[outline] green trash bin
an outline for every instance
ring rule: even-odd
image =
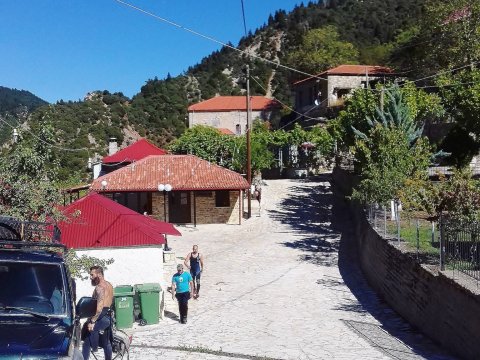
[[[135,290],[139,295],[141,315],[144,324],[155,324],[159,323],[159,303],[160,297],[161,287],[159,283],[146,283],[144,284],[139,284],[135,285]]]
[[[131,328],[133,324],[134,317],[133,308],[133,297],[135,293],[132,286],[128,285],[122,285],[114,287],[114,298],[116,327],[119,329]]]

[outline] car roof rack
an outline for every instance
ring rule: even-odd
[[[46,250],[61,249],[64,253],[66,250],[66,246],[60,243],[61,234],[59,229],[55,224],[47,222],[29,221],[20,220],[14,217],[0,216],[0,248],[7,249],[18,249],[33,248]]]

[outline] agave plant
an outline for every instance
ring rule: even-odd
[[[375,111],[376,115],[372,117],[368,116],[366,118],[367,123],[371,129],[380,124],[382,126],[388,128],[395,128],[403,131],[406,135],[411,145],[420,137],[423,131],[423,125],[419,126],[411,114],[409,110],[408,106],[398,85],[394,85],[385,91],[387,99],[385,107],[377,106]],[[364,133],[351,126],[356,136],[367,141],[368,136]]]

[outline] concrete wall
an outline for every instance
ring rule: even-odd
[[[228,129],[235,134],[245,134],[247,122],[247,116],[245,111],[208,112],[193,112],[189,112],[189,128],[190,128],[196,125],[206,125],[218,128],[223,128]],[[251,111],[252,121],[258,118],[265,120],[269,120],[271,112]],[[237,132],[236,124],[240,125],[240,133]]]
[[[239,224],[242,216],[240,209],[242,205],[241,198],[238,190],[232,190],[230,193],[230,207],[215,207],[215,191],[211,191],[211,197],[197,196],[196,199],[196,220],[197,224]],[[165,221],[163,195],[159,193],[152,193],[152,216],[159,220]],[[190,192],[191,200],[191,214],[192,224],[194,221],[194,199],[193,192]],[[167,211],[167,222],[168,220],[168,201],[167,203],[166,209]]]
[[[78,256],[86,255],[106,260],[113,258],[115,262],[107,266],[105,273],[105,277],[107,281],[111,282],[114,287],[120,285],[132,285],[144,283],[160,283],[164,291],[166,288],[163,271],[163,251],[161,246],[151,246],[147,247],[109,248],[98,249],[76,250]],[[85,280],[80,280],[76,279],[77,293],[77,299],[83,296],[92,296],[93,288],[89,279]]]
[[[462,285],[452,279],[448,272],[443,272],[418,264],[413,257],[397,248],[379,235],[370,225],[360,207],[350,204],[351,214],[354,221],[360,265],[369,283],[392,308],[409,322],[442,346],[465,359],[479,359],[480,353],[480,344],[478,340],[480,332],[480,287],[472,288]],[[340,196],[351,193],[352,177],[343,170],[335,169],[333,179],[335,193]]]

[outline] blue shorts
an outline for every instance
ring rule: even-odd
[[[196,281],[200,281],[201,276],[201,272],[199,269],[197,272],[191,271],[190,272],[191,275],[193,280]]]

